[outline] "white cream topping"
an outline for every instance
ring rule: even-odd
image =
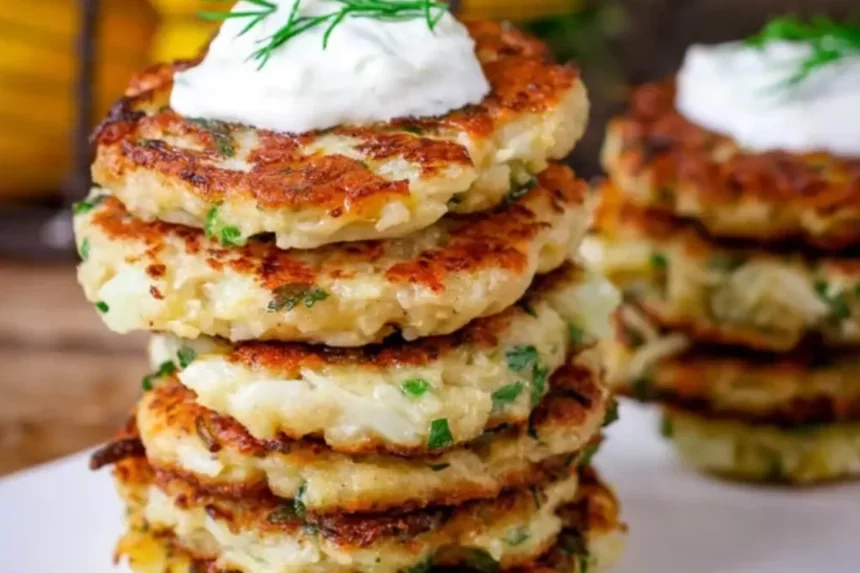
[[[676,108],[688,119],[706,128],[732,137],[742,146],[753,151],[784,150],[795,152],[823,151],[846,156],[860,156],[860,56],[850,56],[814,71],[802,81],[795,84],[789,82],[812,51],[808,44],[796,42],[771,42],[760,48],[739,43],[730,43],[711,46],[694,45],[688,50],[677,79]]]
[[[332,0],[272,0],[278,9],[244,34],[240,34],[249,22],[248,18],[232,18],[225,21],[202,62],[194,68],[176,73],[170,106],[181,115],[240,123],[283,132],[303,132],[347,124],[363,124],[401,117],[435,116],[481,101],[490,89],[474,50],[474,43],[465,27],[446,12],[431,31],[426,19],[420,17],[401,21],[384,21],[369,17],[347,17],[334,28],[324,49],[323,44],[327,23],[307,30],[273,51],[263,66],[251,54],[268,43],[269,38],[284,26],[295,3],[299,3],[298,16],[316,16],[336,11],[344,5]],[[261,8],[247,1],[239,1],[232,12],[257,12]]]

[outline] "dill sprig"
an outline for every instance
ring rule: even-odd
[[[851,56],[860,55],[860,22],[840,23],[824,17],[815,17],[806,22],[796,17],[788,16],[773,19],[757,34],[745,40],[748,45],[760,48],[773,41],[807,43],[811,48],[811,53],[807,58],[800,62],[797,71],[787,78],[785,83],[790,86],[796,85],[804,81],[815,71]]]
[[[258,61],[260,67],[264,66],[275,50],[281,47],[295,37],[311,29],[326,25],[322,43],[323,50],[327,47],[332,32],[348,17],[361,18],[370,18],[390,22],[417,19],[424,19],[430,30],[434,30],[439,21],[448,10],[448,4],[435,0],[328,0],[332,5],[332,11],[327,13],[314,16],[304,16],[299,14],[302,0],[297,0],[292,7],[286,23],[270,37],[261,41],[262,46],[253,52],[249,57]],[[232,12],[201,12],[197,15],[205,20],[222,21],[232,19],[248,19],[247,23],[240,32],[240,36],[246,33],[276,12],[278,7],[275,3],[265,0],[244,0],[258,9]]]

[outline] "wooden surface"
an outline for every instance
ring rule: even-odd
[[[89,447],[107,439],[123,422],[140,392],[140,380],[147,370],[144,352],[146,338],[141,336],[119,336],[107,330],[76,284],[73,265],[35,265],[0,261],[0,367],[3,375],[0,386],[0,474],[11,472]]]

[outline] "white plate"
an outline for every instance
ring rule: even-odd
[[[730,484],[701,477],[677,466],[669,450],[654,433],[656,423],[652,413],[625,403],[621,421],[611,428],[609,439],[596,460],[604,475],[618,490],[631,531],[625,559],[616,573],[857,573],[860,569],[860,484],[801,490],[771,489]],[[86,455],[82,454],[0,481],[0,573],[106,573],[124,570],[111,565],[112,546],[120,532],[122,510],[113,492],[107,470],[92,475],[86,468]]]

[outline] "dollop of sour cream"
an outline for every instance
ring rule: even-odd
[[[232,18],[225,21],[201,63],[195,67],[175,74],[170,106],[181,115],[241,123],[283,132],[303,132],[347,124],[363,124],[403,117],[435,116],[481,101],[490,89],[474,50],[474,42],[463,25],[447,12],[431,30],[423,17],[400,21],[385,21],[367,17],[347,17],[334,28],[324,50],[323,40],[328,24],[321,25],[299,34],[274,51],[264,66],[250,55],[266,44],[272,35],[284,26],[296,2],[299,16],[316,16],[337,11],[343,5],[331,0],[272,0],[278,9],[242,35],[249,18]],[[239,1],[232,12],[257,12],[260,7],[246,1]]]
[[[793,85],[786,81],[795,75],[811,52],[808,44],[796,42],[771,42],[760,48],[739,43],[730,43],[711,46],[695,45],[688,50],[677,78],[676,109],[689,120],[710,130],[730,136],[745,148],[754,151],[783,150],[794,152],[809,152],[820,151],[852,157],[860,156],[860,57],[850,56],[814,71],[802,81]]]

